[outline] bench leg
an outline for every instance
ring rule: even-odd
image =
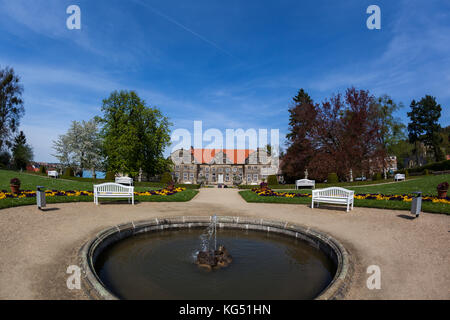
[[[314,201],[312,200],[311,207],[313,210],[314,206]]]

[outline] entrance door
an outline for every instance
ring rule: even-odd
[[[223,184],[223,174],[218,174],[218,184]]]

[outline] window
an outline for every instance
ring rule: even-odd
[[[188,166],[186,164],[184,167],[185,170],[188,170]]]
[[[253,176],[253,180],[256,181],[258,180],[258,174],[254,174]]]
[[[194,173],[190,173],[190,178],[193,178],[194,177]]]
[[[209,172],[209,167],[206,167],[205,170],[205,172]]]
[[[253,175],[249,174],[247,176],[247,181],[251,181],[252,180],[252,176]]]
[[[183,177],[186,181],[188,178],[188,173],[184,173],[183,176]]]
[[[206,175],[206,179],[209,179],[209,173],[206,173],[205,177]]]
[[[220,173],[224,172],[223,171],[223,168],[219,168],[218,171]]]
[[[226,168],[225,171],[225,172],[229,173],[227,172],[230,172],[230,168]]]
[[[212,172],[215,172],[216,170],[216,168],[214,166],[212,169]]]
[[[178,178],[180,174],[178,173],[180,172],[176,172],[175,175],[177,178]]]
[[[181,168],[179,167],[181,166],[177,165],[175,166],[176,170],[179,170]]]
[[[233,167],[232,171],[235,172],[237,171],[237,168],[235,167]]]

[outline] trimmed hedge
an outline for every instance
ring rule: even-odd
[[[63,173],[63,177],[72,177],[76,176],[74,174],[74,170],[71,168],[65,168],[64,172]]]
[[[160,182],[161,184],[165,184],[166,185],[172,183],[173,181],[172,175],[168,172],[164,172],[161,177]]]
[[[45,166],[43,165],[41,165],[38,172],[42,174],[47,174],[47,170]]]
[[[105,175],[105,180],[111,181],[115,181],[115,173],[111,171],[107,171]]]
[[[329,173],[328,176],[327,183],[329,184],[334,183],[338,183],[339,181],[338,175],[335,173]]]
[[[270,185],[278,185],[278,180],[276,176],[277,175],[269,175],[267,180],[267,184]]]
[[[375,173],[372,178],[372,180],[376,181],[377,180],[382,180],[382,176],[381,173]]]
[[[409,173],[422,173],[426,171],[424,170],[433,171],[445,171],[450,170],[450,160],[446,160],[444,161],[431,163],[423,166],[419,167],[410,168],[406,170],[404,169],[397,171],[397,173],[402,173],[406,174],[406,171],[409,171]]]

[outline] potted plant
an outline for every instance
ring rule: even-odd
[[[443,182],[439,184],[438,184],[437,188],[438,194],[438,198],[442,198],[440,199],[446,198],[447,194],[447,193],[449,186],[448,182]]]
[[[18,178],[14,178],[10,180],[10,184],[11,192],[14,194],[18,194],[20,191],[20,187],[21,183],[19,179]]]

